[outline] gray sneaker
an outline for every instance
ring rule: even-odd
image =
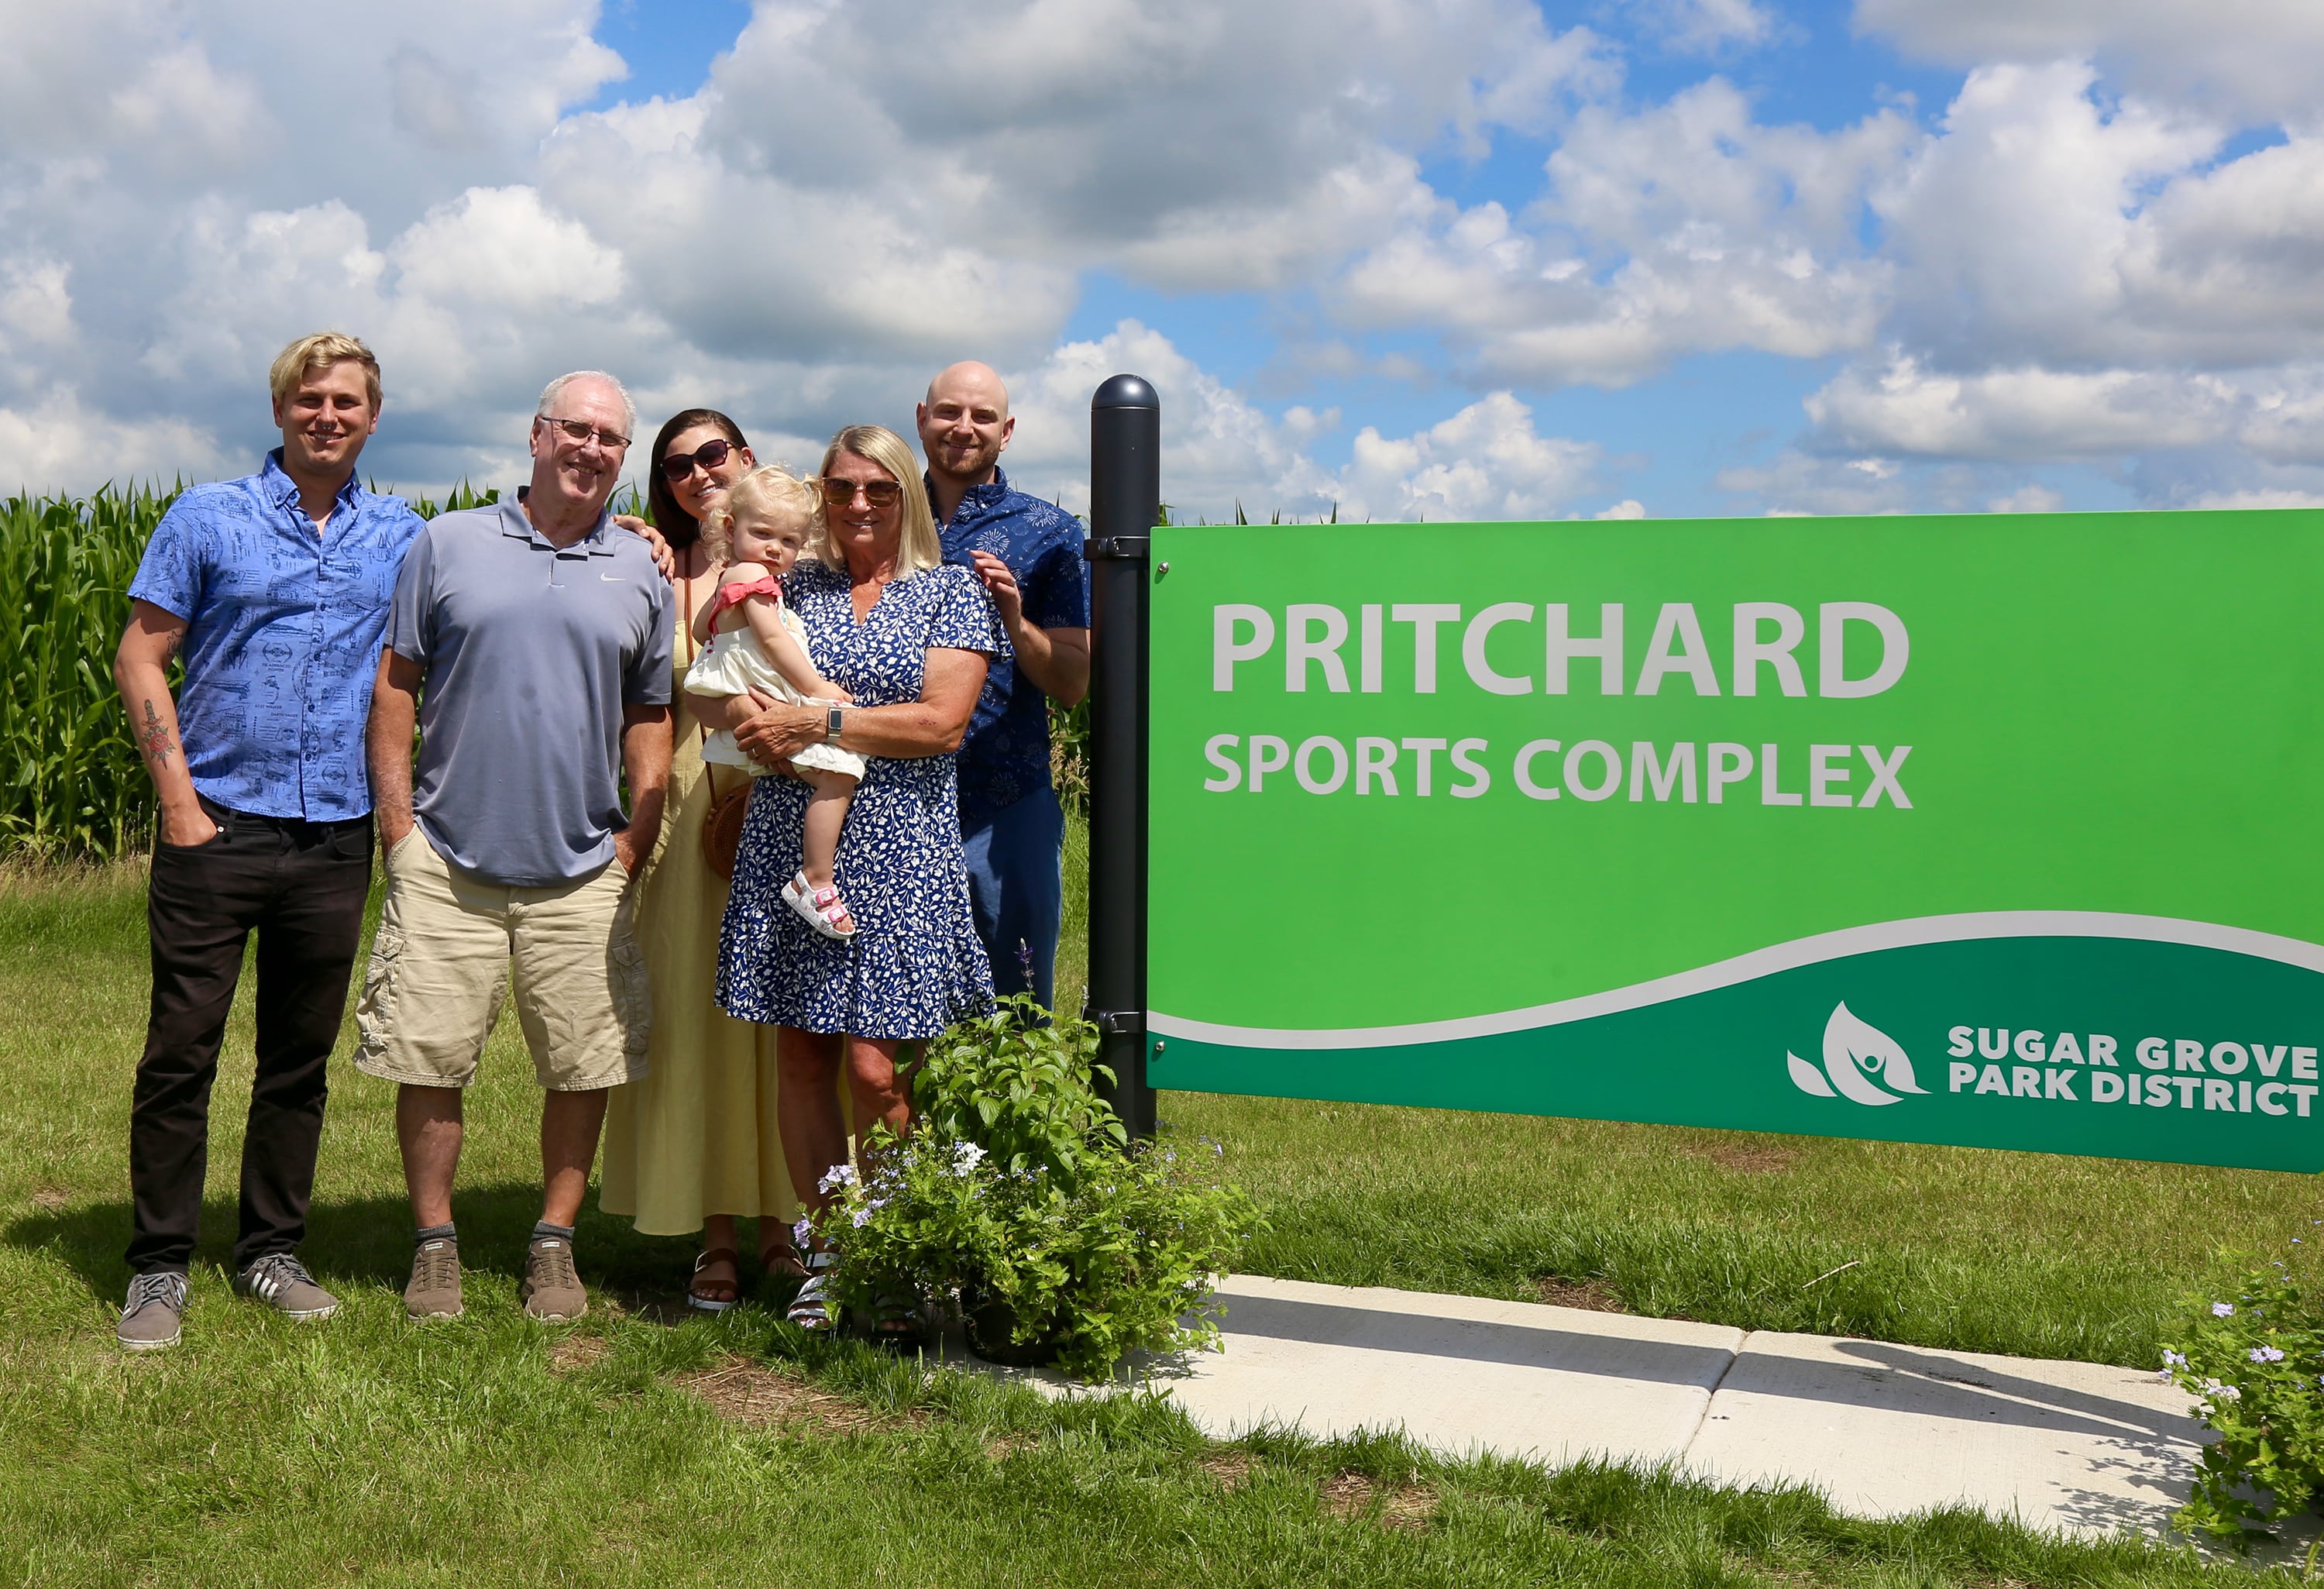
[[[278,1252],[257,1259],[237,1275],[233,1286],[236,1294],[260,1300],[291,1319],[316,1320],[330,1316],[340,1306],[337,1298],[317,1284],[295,1256]]]
[[[157,1350],[176,1344],[180,1339],[182,1316],[187,1305],[188,1276],[175,1272],[153,1272],[133,1277],[115,1335],[123,1349],[133,1352]]]
[[[414,1252],[411,1274],[402,1297],[410,1317],[415,1320],[457,1318],[464,1313],[460,1264],[456,1239],[439,1237],[420,1244]]]
[[[584,1316],[587,1308],[586,1291],[577,1277],[569,1243],[560,1238],[549,1236],[535,1239],[530,1246],[520,1291],[525,1312],[536,1320],[548,1323],[567,1323]]]

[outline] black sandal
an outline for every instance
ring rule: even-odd
[[[876,1344],[896,1348],[919,1346],[926,1342],[928,1324],[918,1296],[908,1291],[889,1291],[877,1295],[864,1322],[866,1337]]]

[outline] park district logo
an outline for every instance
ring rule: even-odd
[[[1865,1105],[1885,1105],[1901,1101],[1899,1095],[1926,1095],[1926,1090],[1917,1084],[1910,1058],[1894,1039],[1851,1012],[1843,1002],[1835,1007],[1823,1031],[1821,1068],[1786,1051],[1791,1080],[1803,1092],[1820,1097],[1842,1097]]]

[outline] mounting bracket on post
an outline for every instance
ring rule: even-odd
[[[1159,401],[1151,384],[1133,374],[1115,374],[1098,388],[1092,401],[1091,529],[1084,551],[1092,572],[1091,781],[1089,981],[1086,1013],[1099,1030],[1099,1061],[1114,1074],[1108,1099],[1134,1139],[1150,1139],[1156,1129],[1155,1098],[1146,1075],[1147,958],[1148,709],[1151,531],[1159,521]]]

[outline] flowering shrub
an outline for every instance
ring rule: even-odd
[[[1121,1123],[1091,1085],[1095,1033],[1080,1021],[1029,1025],[1030,1002],[960,1027],[933,1045],[913,1081],[918,1111],[911,1132],[900,1141],[880,1127],[867,1141],[868,1178],[842,1165],[824,1178],[831,1199],[812,1226],[838,1253],[831,1276],[835,1306],[860,1309],[894,1294],[917,1294],[962,1307],[980,1349],[1019,1348],[1084,1377],[1102,1377],[1127,1352],[1215,1346],[1217,1324],[1201,1311],[1259,1220],[1250,1199],[1237,1188],[1203,1183],[1173,1148],[1126,1145]],[[979,1327],[1002,1330],[1007,1340],[981,1338]]]
[[[913,1073],[914,1112],[921,1126],[943,1136],[975,1143],[991,1152],[1010,1172],[1040,1169],[1078,1186],[1086,1159],[1106,1164],[1128,1141],[1123,1124],[1093,1087],[1093,1074],[1112,1081],[1111,1070],[1097,1065],[1098,1035],[1093,1025],[1073,1016],[1052,1021],[1028,993],[1003,998],[991,1014],[959,1023],[927,1046]]]
[[[2188,1503],[2178,1515],[2181,1526],[2241,1542],[2246,1520],[2263,1525],[2311,1503],[2324,1486],[2324,1316],[2284,1263],[2280,1261],[2248,1274],[2233,1301],[2196,1298],[2179,1343],[2165,1344],[2162,1374],[2200,1399],[2199,1411],[2218,1438],[2201,1451],[2201,1469]]]

